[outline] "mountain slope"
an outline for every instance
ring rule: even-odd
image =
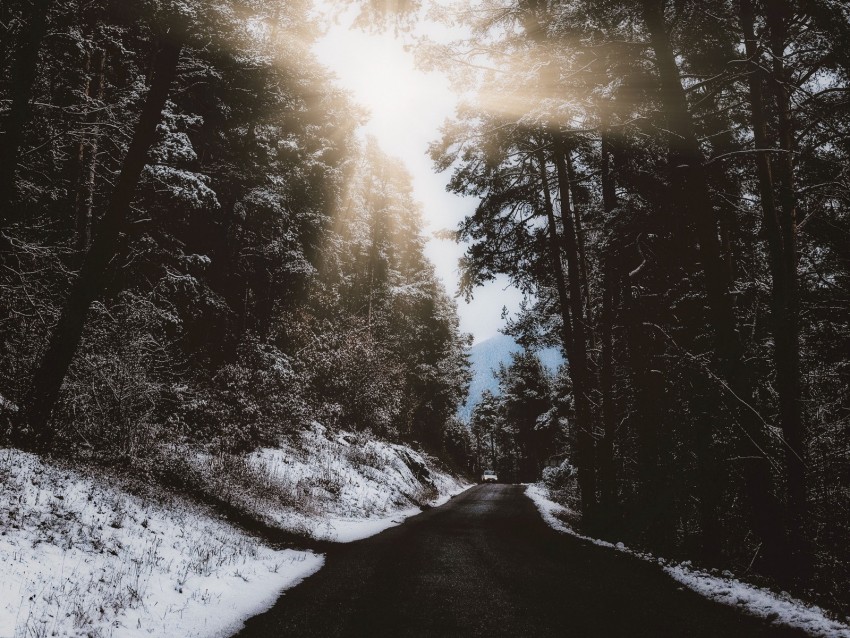
[[[510,336],[500,334],[473,345],[470,349],[470,357],[472,377],[469,393],[466,403],[459,408],[458,415],[463,419],[468,419],[474,407],[478,402],[484,391],[488,390],[494,394],[498,394],[498,383],[495,373],[501,364],[509,364],[511,353],[518,352],[523,348]],[[563,358],[559,350],[549,347],[538,354],[548,371],[554,373],[563,362]]]

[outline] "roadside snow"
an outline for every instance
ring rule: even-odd
[[[230,636],[246,619],[268,609],[282,592],[321,568],[324,557],[310,552],[271,549],[206,510],[183,499],[158,493],[156,502],[127,493],[114,482],[48,464],[36,456],[12,449],[0,449],[0,638],[44,636],[135,638],[207,638]],[[242,456],[212,456],[184,450],[211,493],[268,523],[297,534],[335,542],[352,542],[378,533],[431,505],[437,505],[469,487],[440,468],[436,461],[405,446],[388,443],[363,434],[331,433],[317,423],[296,442]]]
[[[612,543],[578,534],[563,521],[562,515],[575,516],[574,512],[563,506],[550,500],[546,488],[538,483],[527,486],[526,494],[535,504],[546,523],[554,529],[600,546],[617,550],[660,565],[666,573],[679,583],[708,598],[721,603],[737,607],[746,612],[769,620],[775,623],[805,630],[808,634],[822,638],[850,638],[850,624],[831,620],[820,607],[809,605],[786,594],[778,595],[769,590],[744,583],[726,572],[724,576],[717,576],[691,567],[689,560],[680,564],[669,563],[664,559],[630,549],[622,543]]]
[[[347,543],[367,538],[400,524],[406,519],[422,512],[420,508],[415,507],[398,510],[390,516],[361,519],[355,518],[331,518],[321,524],[317,529],[315,537],[341,543]],[[439,507],[455,496],[468,489],[471,485],[457,483],[450,486],[450,491],[444,492],[437,498],[428,503],[431,507]]]
[[[364,539],[375,535],[404,522],[404,520],[421,512],[420,508],[408,508],[396,511],[392,516],[361,519],[332,518],[317,524],[313,535],[316,539],[342,543],[348,543]]]
[[[423,507],[439,505],[470,486],[439,468],[434,460],[406,446],[390,443],[367,435],[342,432],[332,434],[317,422],[311,429],[303,432],[298,440],[273,448],[265,448],[248,455],[242,484],[234,489],[235,481],[226,477],[220,479],[227,498],[270,525],[319,540],[346,543],[372,536],[421,512]],[[215,458],[199,458],[201,471],[212,478],[222,473],[214,466]]]
[[[233,527],[184,502],[154,503],[126,493],[109,483],[45,464],[36,456],[11,449],[0,450],[0,638],[39,636],[133,637],[227,637],[240,627],[243,620],[269,608],[283,591],[321,568],[324,558],[312,553],[268,548]]]

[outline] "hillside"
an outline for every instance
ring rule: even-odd
[[[300,548],[311,541],[349,542],[376,534],[466,488],[434,459],[407,447],[360,434],[328,432],[316,423],[298,438],[247,455],[209,456],[190,449],[176,449],[160,460],[179,469],[186,482],[216,498],[196,498],[90,465],[52,460],[11,448],[0,448],[0,564],[4,565],[0,585],[0,637],[17,638],[33,636],[106,637],[176,636],[206,638],[229,636],[245,619],[270,607],[281,593],[322,567],[325,557],[318,552],[284,547],[259,533],[265,528],[292,535]],[[239,512],[239,526],[221,514]]]

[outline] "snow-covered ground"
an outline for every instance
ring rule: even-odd
[[[268,609],[282,592],[321,568],[324,557],[311,552],[272,549],[219,518],[210,510],[176,496],[155,491],[156,501],[127,493],[118,481],[43,462],[39,457],[12,449],[0,449],[0,638],[55,636],[180,638],[229,636],[249,617]],[[215,457],[192,452],[190,462],[216,496],[272,526],[317,539],[346,543],[376,534],[431,505],[437,505],[468,487],[438,467],[436,461],[409,448],[362,435],[329,433],[316,423],[293,443],[243,456]]]
[[[244,619],[269,608],[281,592],[322,567],[323,557],[305,551],[273,550],[195,506],[174,497],[161,505],[129,494],[104,479],[96,479],[43,463],[37,456],[10,449],[0,450],[0,638],[40,636],[205,637],[230,635]]]
[[[270,525],[320,540],[350,542],[376,534],[420,512],[423,507],[438,505],[469,486],[441,469],[434,460],[405,446],[391,443],[362,434],[332,433],[315,422],[311,429],[301,433],[299,439],[275,448],[264,448],[250,455],[238,476],[219,467],[215,458],[199,457],[198,462],[202,472],[212,480],[216,476],[223,477],[220,487],[228,500]]]
[[[656,563],[670,576],[683,585],[717,602],[738,607],[743,611],[769,620],[775,623],[803,629],[810,634],[822,638],[850,638],[850,623],[831,620],[821,608],[807,604],[786,594],[777,594],[769,590],[744,583],[736,579],[729,571],[716,575],[692,567],[689,561],[676,564],[659,557],[630,549],[622,543],[613,543],[585,536],[576,532],[565,522],[564,518],[575,519],[576,513],[549,499],[547,489],[541,483],[527,486],[526,493],[535,504],[547,524],[554,529],[571,535],[599,546],[610,548]]]

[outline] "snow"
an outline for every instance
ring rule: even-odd
[[[138,638],[209,638],[233,635],[246,619],[270,608],[282,592],[320,569],[325,557],[311,552],[273,549],[217,517],[211,510],[159,490],[153,498],[128,493],[117,480],[88,475],[92,470],[66,468],[14,449],[0,449],[0,638],[43,636]],[[399,524],[428,505],[439,505],[469,486],[440,468],[435,460],[422,453],[363,434],[331,433],[317,423],[294,441],[222,463],[221,458],[194,453],[194,462],[221,498],[284,530],[332,542],[353,542]]]
[[[156,181],[157,185],[169,193],[178,201],[197,209],[211,208],[215,209],[220,206],[215,192],[208,186],[209,178],[201,174],[161,164],[147,164],[145,168],[145,175]]]
[[[314,538],[341,543],[347,543],[368,538],[400,524],[407,518],[421,512],[420,508],[409,508],[397,511],[394,515],[386,517],[376,517],[361,519],[332,518],[321,523],[315,530]]]
[[[283,591],[320,569],[324,557],[308,552],[270,549],[227,523],[214,519],[209,513],[176,498],[167,504],[155,503],[127,493],[103,479],[85,477],[74,471],[50,466],[33,455],[9,449],[0,451],[0,638],[15,638],[33,635],[133,638],[176,636],[198,638],[231,635],[245,619],[268,609]]]
[[[315,537],[340,543],[348,543],[370,537],[402,523],[409,517],[419,514],[422,510],[417,507],[395,510],[394,515],[383,517],[359,518],[331,518],[324,522],[318,529]],[[471,486],[466,484],[457,484],[449,492],[445,492],[439,497],[428,503],[431,507],[438,507]]]
[[[298,441],[256,451],[247,458],[258,479],[276,499],[248,493],[234,495],[242,506],[269,524],[320,540],[345,543],[362,539],[381,532],[420,512],[423,506],[436,506],[471,486],[439,468],[434,460],[406,446],[387,442],[367,435],[344,432],[330,433],[317,422],[303,433]]]
[[[13,412],[18,412],[18,407],[14,403],[8,400],[0,393],[0,409],[4,409]]]
[[[630,549],[621,542],[613,543],[579,534],[566,524],[562,517],[567,516],[574,517],[575,513],[563,506],[550,500],[546,488],[538,483],[527,486],[526,494],[534,503],[546,523],[555,530],[571,535],[599,546],[610,548],[656,563],[671,577],[684,586],[716,602],[737,607],[747,613],[767,619],[776,624],[802,629],[811,635],[821,638],[850,638],[850,624],[830,619],[820,607],[809,605],[785,593],[777,594],[769,590],[751,585],[734,578],[733,574],[727,570],[718,576],[692,567],[689,561],[678,564],[669,563],[665,559]]]
[[[728,576],[720,578],[682,564],[664,567],[664,571],[677,581],[704,596],[721,603],[739,607],[754,615],[768,619],[778,623],[805,630],[812,635],[821,637],[850,638],[850,625],[832,620],[826,616],[821,608],[808,605],[786,594],[778,595],[768,590],[749,585]]]

